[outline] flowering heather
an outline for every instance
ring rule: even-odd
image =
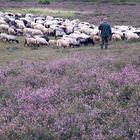
[[[140,139],[140,86],[140,71],[139,56],[137,55],[133,57],[127,56],[127,60],[122,66],[121,59],[117,55],[103,54],[92,55],[92,53],[85,53],[75,52],[74,54],[70,54],[60,59],[37,62],[25,61],[7,64],[0,67],[0,139],[5,140],[48,140],[109,140]]]

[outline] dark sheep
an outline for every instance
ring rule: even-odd
[[[16,27],[14,28],[18,28],[17,23],[16,24],[15,20],[14,20],[10,22],[10,25]]]
[[[48,36],[42,35],[39,37],[44,38],[48,43],[50,39],[49,40]]]
[[[87,46],[88,45],[95,45],[95,42],[93,40],[93,38],[92,40],[89,36],[89,38],[85,38],[79,37],[78,39],[80,40],[80,44],[83,45]]]
[[[7,18],[4,19],[7,24],[10,24],[11,20]]]
[[[76,47],[80,47],[80,42],[79,38],[75,38],[77,39],[72,39],[69,44],[69,46],[75,48]]]
[[[22,20],[25,26],[27,26],[28,22],[28,21],[24,19]]]
[[[136,32],[133,33],[136,33],[139,37],[140,35],[140,31]]]

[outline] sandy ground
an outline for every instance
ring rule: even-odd
[[[68,1],[64,2],[53,2],[49,5],[40,5],[36,3],[38,2],[7,2],[3,0],[0,0],[0,9],[17,8],[27,8],[32,7],[36,8],[39,7],[52,9],[71,10],[77,11],[74,18],[78,18],[84,21],[86,21],[95,24],[99,24],[100,20],[103,16],[106,16],[111,24],[114,25],[130,25],[138,27],[140,27],[140,4],[119,5],[115,5],[108,3],[96,4],[92,2],[87,3],[83,2]]]

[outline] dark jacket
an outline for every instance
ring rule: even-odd
[[[101,37],[111,37],[112,32],[111,29],[110,25],[106,22],[102,22],[104,23],[101,23],[98,29],[101,31]]]

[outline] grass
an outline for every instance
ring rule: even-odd
[[[30,13],[36,15],[40,15],[44,16],[45,15],[52,16],[67,17],[73,17],[76,11],[64,10],[53,10],[45,8],[29,8],[23,9],[25,8],[21,9],[17,8],[12,9],[13,8],[9,9],[3,9],[2,11],[6,12],[19,13],[24,13],[22,14],[26,13]]]
[[[126,42],[122,41],[118,42],[110,42],[109,49],[110,50],[104,51],[100,50],[100,46],[101,45],[97,44],[94,46],[87,47],[73,48],[69,48],[63,49],[65,48],[58,49],[54,49],[50,48],[47,46],[41,47],[34,49],[26,47],[24,47],[24,41],[23,37],[18,37],[18,39],[20,42],[19,44],[11,43],[0,42],[0,63],[7,63],[18,60],[22,60],[26,59],[36,61],[44,60],[46,61],[51,59],[64,57],[67,55],[74,54],[72,53],[79,52],[81,53],[90,52],[88,53],[92,52],[93,54],[97,54],[99,55],[103,53],[107,55],[110,54],[122,54],[122,57],[129,54],[138,54],[138,53],[140,50],[140,42]],[[124,61],[123,58],[122,61]]]

